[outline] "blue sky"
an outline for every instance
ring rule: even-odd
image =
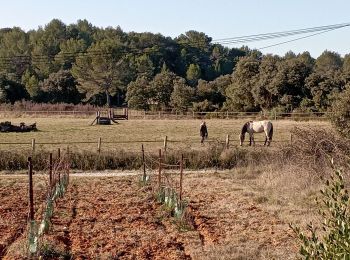
[[[305,28],[350,22],[350,0],[344,0],[284,0],[236,0],[201,0],[127,0],[123,1],[113,0],[62,0],[58,1],[40,0],[13,0],[9,1],[1,1],[0,27],[9,27],[18,26],[26,30],[35,29],[46,24],[55,17],[67,24],[73,23],[80,19],[86,19],[95,26],[104,27],[110,26],[115,27],[119,25],[125,31],[148,32],[159,33],[168,36],[175,37],[189,30],[195,30],[203,32],[214,39]],[[325,49],[337,52],[342,55],[350,53],[350,26],[341,29],[298,41],[275,47],[264,49],[262,53],[272,53],[282,55],[291,50],[296,53],[308,51],[315,57],[321,54]],[[287,40],[292,38],[283,38],[272,41],[263,41],[246,44],[252,48],[257,48]],[[240,47],[240,45],[229,45],[233,47]]]

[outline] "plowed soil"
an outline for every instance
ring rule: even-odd
[[[298,249],[293,236],[286,223],[264,209],[249,193],[249,187],[245,187],[234,179],[222,175],[212,174],[192,174],[185,177],[184,186],[184,196],[189,203],[189,225],[179,225],[155,200],[149,187],[140,187],[137,176],[121,177],[92,177],[88,178],[80,177],[72,178],[69,188],[64,198],[57,202],[50,232],[44,238],[45,247],[41,250],[45,259],[56,259],[61,258],[72,259],[292,259],[296,258]],[[7,260],[20,256],[7,255]]]
[[[0,182],[0,259],[5,255],[8,248],[19,237],[24,234],[27,226],[28,208],[28,177],[24,176],[20,178],[4,177],[3,175]],[[46,187],[46,183],[45,179],[41,177],[34,178],[34,201],[35,205],[41,205],[45,198]]]

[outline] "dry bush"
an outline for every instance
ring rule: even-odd
[[[286,145],[279,147],[275,157],[271,160],[269,164],[262,164],[262,174],[254,181],[257,187],[268,200],[268,208],[278,216],[288,222],[298,223],[303,225],[311,220],[317,222],[319,218],[317,215],[317,208],[314,201],[323,183],[322,179],[327,178],[332,171],[332,158],[335,165],[344,168],[348,168],[350,149],[350,144],[349,140],[343,138],[329,128],[303,127],[297,127],[292,129],[293,141],[291,145]],[[350,178],[347,176],[345,183],[350,185]]]
[[[340,137],[335,131],[314,127],[295,127],[291,132],[293,136],[293,143],[286,151],[289,156],[297,165],[301,165],[311,170],[317,171],[319,173],[323,172],[331,166],[331,161],[334,160],[335,165],[343,167],[348,167],[350,151],[350,140]]]

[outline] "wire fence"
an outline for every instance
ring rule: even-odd
[[[40,237],[48,231],[50,226],[56,200],[64,195],[67,189],[69,183],[70,165],[68,152],[63,158],[59,152],[54,160],[51,152],[47,162],[47,168],[43,171],[48,173],[47,194],[46,199],[37,213],[41,214],[41,217],[35,217],[35,208],[33,197],[34,197],[33,190],[33,165],[32,158],[28,156],[28,173],[29,199],[28,203],[29,207],[28,218],[28,249],[29,257],[37,256],[40,245]]]
[[[144,140],[121,140],[111,141],[98,137],[96,141],[57,141],[51,142],[43,141],[33,138],[29,141],[25,142],[0,142],[0,148],[3,147],[21,146],[23,148],[28,148],[35,152],[39,145],[42,149],[44,146],[52,148],[54,146],[64,145],[68,146],[77,146],[82,149],[82,145],[89,145],[91,151],[91,145],[95,146],[96,152],[100,153],[104,150],[110,150],[111,145],[123,145],[123,149],[128,148],[124,145],[130,145],[145,144],[147,143],[152,144],[156,144],[163,148],[165,152],[166,151],[172,148],[173,145],[180,145],[194,148],[195,145],[200,145],[199,140],[193,140],[195,139],[187,140],[183,140],[169,139],[168,136],[164,136],[162,139]],[[221,144],[228,149],[232,146],[237,146],[241,144],[237,137],[233,139],[231,135],[227,134],[225,138],[220,139],[218,138],[206,139],[205,142],[211,144],[209,143],[214,143]],[[278,143],[292,143],[293,137],[290,132],[288,139],[285,134],[284,138],[274,140],[271,142]],[[265,141],[260,138],[255,140],[255,143],[264,143]],[[198,146],[200,147],[204,145]]]
[[[157,201],[165,206],[175,217],[181,221],[185,220],[186,214],[187,201],[183,199],[183,191],[184,169],[184,159],[183,154],[175,164],[171,164],[165,163],[166,159],[166,151],[159,149],[159,153],[158,160],[153,159],[151,155],[146,153],[143,144],[142,146],[142,165],[141,170],[142,174],[141,181],[144,185],[150,185],[154,194],[156,195]]]
[[[258,119],[281,120],[285,119],[298,120],[328,120],[331,115],[331,112],[296,112],[292,113],[270,112],[238,112],[234,111],[216,112],[196,112],[192,111],[184,112],[169,111],[171,112],[163,111],[145,111],[129,110],[129,119],[169,119]]]

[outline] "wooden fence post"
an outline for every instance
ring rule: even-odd
[[[125,113],[124,114],[127,121],[129,118],[128,108],[125,108]]]
[[[97,149],[98,153],[102,152],[101,151],[101,137],[98,138]]]
[[[57,154],[58,160],[60,160],[61,152],[60,153],[60,148],[58,148]]]
[[[168,138],[166,135],[164,138],[164,151],[167,151],[167,144]]]
[[[95,123],[99,124],[100,120],[100,115],[101,117],[100,112],[101,111],[97,111],[97,115],[96,119],[97,117],[97,122]]]
[[[162,151],[163,150],[159,149],[159,164],[158,179],[158,187],[160,191],[161,185],[161,179],[162,163]]]
[[[32,152],[35,152],[35,138],[33,138],[31,144],[32,148]]]
[[[34,219],[34,209],[33,192],[33,171],[32,158],[30,157],[28,157],[28,166],[29,184],[29,221],[33,221]]]
[[[182,193],[183,183],[182,185],[183,181],[183,154],[181,154],[180,167],[180,184],[179,199],[181,203],[182,200]]]
[[[144,150],[144,146],[142,143],[142,156],[143,170],[143,180],[145,183],[146,179],[146,172],[145,157]]]
[[[293,140],[293,136],[291,132],[290,137],[290,143],[292,146]]]
[[[110,108],[109,107],[108,114],[109,119],[113,119],[113,117],[114,111],[112,115],[112,109]]]
[[[226,146],[225,144],[226,149],[229,149],[229,134],[227,134],[226,139]]]

